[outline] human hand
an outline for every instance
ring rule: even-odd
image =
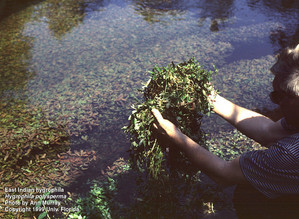
[[[210,94],[208,96],[208,102],[211,104],[213,104],[216,100],[218,94],[217,89],[216,91],[214,87],[210,82],[209,85],[211,85],[213,89],[212,90]]]
[[[166,119],[164,119],[160,112],[156,109],[152,109],[152,112],[156,120],[156,122],[154,122],[154,128],[158,130],[158,132],[174,141],[178,140],[178,139],[182,133],[181,132],[173,123]]]

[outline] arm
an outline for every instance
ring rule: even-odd
[[[217,183],[220,185],[226,186],[235,184],[239,183],[243,183],[247,182],[241,170],[239,162],[239,157],[231,161],[226,161],[221,159],[199,145],[191,139],[182,133],[174,124],[167,120],[163,118],[159,111],[154,108],[152,111],[158,123],[154,125],[157,129],[160,129],[160,132],[167,136],[174,144],[180,148],[193,163],[198,169],[202,171],[210,177]]]
[[[213,111],[219,115],[230,123],[240,131],[247,136],[251,138],[264,146],[266,146],[290,134],[290,132],[286,131],[281,125],[280,120],[276,122],[273,121],[267,117],[260,114],[237,105],[229,101],[221,96],[217,94],[214,100],[212,100],[214,107]]]

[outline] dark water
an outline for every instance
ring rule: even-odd
[[[286,46],[293,46],[299,42],[299,5],[298,1],[242,0],[204,0],[200,1],[156,0],[152,1],[130,0],[77,0],[9,1],[1,0],[0,5],[0,93],[1,101],[6,101],[10,97],[25,99],[27,103],[43,110],[48,119],[64,123],[67,130],[72,137],[72,148],[79,149],[91,148],[104,155],[97,166],[102,167],[109,165],[120,156],[125,156],[129,145],[120,128],[126,124],[134,96],[138,94],[137,90],[149,79],[148,73],[156,64],[162,66],[173,62],[178,63],[194,56],[201,63],[209,69],[214,65],[218,70],[214,83],[224,96],[246,107],[253,109],[275,109],[268,97],[271,87],[272,76],[268,70],[275,61],[274,55]],[[228,132],[232,129],[220,119],[214,116],[205,119],[205,128],[208,133]],[[95,172],[87,172],[82,178],[90,178]]]

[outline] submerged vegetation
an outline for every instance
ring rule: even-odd
[[[209,186],[199,181],[198,178],[191,183],[187,183],[182,179],[173,179],[162,182],[153,178],[149,179],[139,172],[131,169],[128,164],[123,162],[120,167],[121,171],[112,171],[109,177],[105,179],[96,180],[89,183],[89,191],[75,200],[74,206],[79,210],[68,215],[68,218],[157,218],[184,218],[200,218],[206,215],[210,215],[215,213],[215,209],[213,209],[213,201],[222,202],[222,206],[229,207],[229,203],[224,203],[223,193],[217,192],[217,188],[210,185]],[[129,182],[133,184],[129,190],[123,185]],[[217,210],[221,208],[221,205],[217,204]]]
[[[21,101],[15,101],[17,100],[6,103],[0,102],[0,109],[1,113],[0,122],[0,142],[1,146],[0,151],[0,172],[5,176],[6,171],[10,171],[11,169],[24,167],[32,163],[32,160],[38,160],[42,157],[52,158],[57,156],[57,154],[68,151],[68,136],[62,126],[44,118],[42,112],[35,108],[28,107]],[[5,177],[1,178],[4,182]]]
[[[75,181],[76,177],[80,176],[92,161],[96,160],[96,155],[94,151],[70,151],[70,138],[62,124],[50,120],[45,117],[43,111],[35,107],[30,105],[24,100],[10,99],[8,102],[3,100],[0,104],[0,176],[1,180],[0,195],[0,201],[6,200],[5,207],[15,207],[15,204],[5,197],[6,193],[4,188],[12,189],[11,195],[20,195],[24,193],[12,190],[14,188],[18,188],[22,189],[26,188],[35,190],[36,189],[46,188],[50,189],[59,186],[65,186],[69,185]],[[5,211],[0,213],[0,218],[22,218],[21,215],[26,216],[33,216],[36,212],[28,212],[24,213],[20,212]],[[41,195],[40,192],[30,192],[31,195]],[[28,207],[34,207],[33,204]]]
[[[154,118],[151,112],[151,108],[156,108],[162,113],[164,117],[176,124],[181,131],[191,138],[205,147],[204,133],[200,130],[200,121],[203,115],[210,112],[212,106],[208,100],[208,96],[212,94],[213,88],[210,83],[212,75],[215,71],[207,71],[204,67],[200,66],[196,60],[193,58],[185,62],[175,65],[174,63],[164,68],[155,67],[151,73],[151,79],[145,86],[142,91],[144,95],[144,102],[138,102],[137,105],[133,105],[133,111],[129,118],[130,124],[123,128],[128,135],[131,142],[131,149],[132,161],[141,169],[145,170],[155,178],[165,174],[170,171],[185,174],[191,174],[197,171],[192,169],[190,163],[186,157],[181,152],[161,141],[157,140],[157,134],[152,129]]]

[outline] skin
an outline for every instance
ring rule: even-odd
[[[156,108],[151,111],[156,119],[154,127],[184,152],[191,160],[195,166],[206,174],[218,184],[224,187],[236,184],[244,184],[248,183],[242,172],[239,161],[241,157],[238,157],[230,161],[226,161],[216,156],[199,145],[187,136],[182,133],[175,125],[168,120],[164,119],[160,112]],[[237,105],[219,95],[215,95],[214,99],[210,100],[214,105],[214,112],[219,115],[234,126],[240,131],[247,136],[267,147],[278,140],[291,134],[282,127],[280,121],[275,122],[268,118],[260,114]],[[283,98],[283,103],[279,103],[286,118],[293,121],[298,117],[298,111],[293,109],[298,109],[299,103],[298,98]],[[290,114],[295,112],[292,117]]]

